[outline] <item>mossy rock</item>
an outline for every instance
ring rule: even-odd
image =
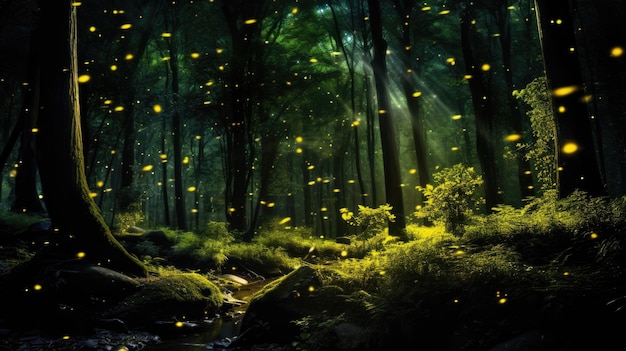
[[[157,321],[168,320],[185,320],[201,319],[216,313],[223,302],[223,296],[218,287],[201,274],[193,273],[179,273],[160,277],[154,280],[150,280],[137,291],[126,298],[104,315],[108,318],[117,318],[123,320],[129,327],[142,327],[150,325]]]
[[[360,340],[365,340],[365,328],[359,325],[360,321],[366,321],[367,312],[365,307],[356,297],[338,286],[324,284],[324,276],[334,274],[329,268],[314,269],[309,266],[302,266],[289,274],[274,281],[263,288],[252,297],[241,326],[242,333],[236,342],[237,346],[268,343],[282,344],[303,343],[310,347],[313,342],[320,351],[341,344],[347,327],[356,334],[361,334],[363,338],[352,343],[350,347],[341,350],[356,350],[363,346]]]

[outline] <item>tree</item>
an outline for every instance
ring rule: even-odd
[[[498,177],[495,147],[493,143],[495,139],[493,115],[494,104],[491,100],[489,77],[490,65],[479,61],[479,55],[475,52],[478,46],[477,31],[474,25],[474,3],[468,2],[461,14],[461,43],[466,70],[466,74],[470,76],[469,82],[476,125],[476,148],[481,167],[485,190],[485,201],[488,212],[497,205],[502,202],[498,190]]]
[[[375,81],[378,106],[378,110],[384,166],[385,186],[387,201],[393,208],[392,213],[396,216],[394,221],[389,223],[389,234],[406,240],[405,225],[405,219],[399,160],[398,148],[391,104],[389,93],[389,84],[387,75],[386,58],[387,44],[383,37],[381,12],[379,0],[368,0],[374,54],[372,64]]]
[[[535,0],[546,76],[551,90],[557,131],[557,161],[558,165],[557,182],[557,187],[560,197],[566,197],[576,190],[584,191],[593,196],[607,195],[601,177],[594,142],[593,130],[588,111],[580,65],[576,48],[575,28],[569,0]]]
[[[90,195],[85,174],[81,132],[77,69],[76,9],[73,1],[42,1],[41,10],[40,34],[38,44],[42,50],[52,48],[58,49],[58,53],[41,57],[41,97],[39,106],[40,112],[38,121],[37,154],[44,199],[48,212],[53,224],[58,230],[54,237],[55,245],[48,246],[48,251],[40,251],[44,255],[52,251],[58,251],[67,258],[83,257],[95,263],[123,272],[140,276],[146,276],[146,267],[127,252],[113,236]]]

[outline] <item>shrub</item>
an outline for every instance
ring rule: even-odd
[[[417,186],[416,188],[423,193],[426,199],[425,205],[417,211],[416,216],[421,218],[425,217],[435,222],[443,223],[447,231],[455,235],[460,236],[464,233],[465,225],[471,215],[478,207],[482,203],[482,199],[477,197],[475,193],[477,188],[483,183],[482,177],[475,174],[474,169],[461,164],[457,164],[449,168],[446,168],[432,175],[436,185],[429,184],[425,187]]]

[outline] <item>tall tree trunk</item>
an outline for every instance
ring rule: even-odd
[[[172,75],[171,87],[172,93],[172,108],[173,112],[172,121],[172,132],[174,159],[174,198],[176,217],[176,227],[181,230],[188,230],[186,206],[185,202],[184,181],[182,169],[183,168],[182,145],[182,123],[178,105],[179,95],[179,69],[178,64],[177,33],[179,25],[178,8],[176,3],[172,3],[172,30],[172,37],[169,43],[169,50],[170,56],[169,65]]]
[[[252,171],[251,157],[253,141],[250,134],[252,119],[252,95],[255,88],[249,80],[253,79],[254,56],[252,55],[260,35],[261,11],[265,2],[261,0],[240,0],[222,4],[222,9],[231,35],[233,55],[230,67],[230,78],[228,83],[230,88],[230,97],[224,122],[228,140],[227,145],[228,160],[227,165],[227,183],[226,203],[228,207],[227,218],[231,230],[246,234],[248,221],[247,210],[248,186]],[[255,21],[248,22],[251,18]]]
[[[45,212],[38,194],[37,187],[36,139],[34,129],[36,126],[39,109],[40,80],[40,69],[39,62],[41,59],[39,49],[36,44],[37,37],[31,41],[31,51],[29,60],[28,75],[29,85],[24,88],[23,105],[16,127],[21,129],[21,134],[19,159],[15,181],[15,199],[11,209],[15,212],[26,213],[41,213]],[[39,31],[41,30],[35,30],[35,36]]]
[[[76,27],[76,11],[73,5],[73,1],[60,0],[41,2],[41,24],[45,25],[39,44],[42,48],[58,48],[59,52],[49,55],[41,59],[41,89],[40,112],[38,122],[39,133],[37,139],[38,160],[45,203],[54,226],[60,229],[53,239],[59,246],[50,245],[48,250],[57,250],[70,259],[82,257],[95,263],[123,272],[142,276],[146,276],[146,267],[130,254],[116,241],[101,215],[99,210],[90,195],[85,174],[81,135],[77,76]],[[46,251],[40,251],[44,256]]]
[[[596,132],[601,133],[602,143],[596,145],[601,148],[598,152],[601,157],[603,174],[607,189],[611,196],[621,196],[626,194],[626,73],[623,50],[626,49],[626,33],[623,29],[623,17],[626,12],[626,1],[605,1],[577,0],[576,25],[581,28],[577,33],[580,38],[581,46],[578,51],[583,65],[583,79],[587,82],[586,87],[593,98],[592,102],[589,106],[593,116],[602,117],[593,119],[597,125]]]
[[[584,86],[576,46],[575,29],[571,12],[569,0],[535,0],[546,75],[552,94],[557,132],[558,158],[557,187],[560,197],[566,197],[576,190],[585,191],[593,196],[600,196],[607,194],[601,178],[588,110],[585,100]]]
[[[426,136],[424,132],[424,117],[420,110],[420,106],[418,96],[414,96],[416,89],[413,78],[414,76],[414,70],[411,63],[414,61],[412,56],[411,23],[411,15],[415,4],[415,0],[395,0],[400,22],[403,23],[401,41],[401,45],[404,49],[401,59],[403,66],[403,71],[401,81],[410,118],[412,134],[414,142],[417,167],[420,186],[425,187],[430,181],[430,177],[427,159],[427,149]],[[423,199],[421,196],[417,204],[423,205]]]
[[[472,26],[473,14],[471,8],[472,4],[467,4],[468,8],[463,11],[461,21],[461,34],[463,55],[465,63],[466,73],[470,75],[469,84],[471,94],[476,126],[476,142],[477,152],[482,171],[485,189],[485,199],[487,212],[501,202],[498,193],[498,189],[497,166],[493,142],[495,139],[493,135],[492,110],[492,103],[486,87],[485,77],[485,73],[477,59],[473,48],[475,44],[472,40]]]
[[[372,66],[376,85],[376,89],[383,158],[385,181],[385,187],[387,202],[393,207],[392,212],[397,218],[389,223],[389,234],[406,240],[407,236],[405,230],[406,223],[404,209],[398,148],[389,93],[389,84],[387,75],[386,56],[387,44],[382,35],[382,21],[379,0],[368,0],[374,53],[372,62]]]
[[[511,45],[512,41],[511,34],[511,22],[509,6],[507,1],[502,0],[496,7],[496,20],[499,30],[499,38],[501,46],[503,61],[504,74],[507,90],[506,94],[508,106],[511,114],[509,120],[512,128],[511,133],[522,138],[524,137],[523,128],[523,116],[517,104],[517,100],[512,93],[514,89]],[[515,151],[515,157],[517,165],[517,175],[519,183],[522,200],[535,195],[531,170],[530,162],[525,156],[521,149]]]

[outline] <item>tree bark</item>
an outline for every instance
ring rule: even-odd
[[[406,222],[404,214],[404,209],[398,148],[391,104],[388,90],[389,86],[387,74],[386,59],[387,44],[382,35],[382,21],[379,0],[368,0],[370,15],[370,23],[372,34],[374,52],[372,64],[376,88],[383,160],[386,196],[388,204],[393,207],[392,212],[397,218],[389,223],[389,235],[398,236],[403,240],[407,239],[405,230]]]
[[[497,167],[493,142],[495,139],[493,135],[492,106],[486,85],[485,79],[485,73],[482,69],[482,65],[477,60],[473,47],[475,44],[472,39],[472,24],[473,14],[471,10],[472,4],[468,4],[461,17],[461,30],[462,48],[466,71],[470,75],[469,84],[471,94],[476,126],[476,147],[484,181],[486,210],[489,211],[494,207],[501,202],[498,192],[498,180]]]
[[[146,267],[125,250],[113,236],[90,195],[85,174],[81,134],[77,76],[76,27],[76,11],[71,0],[41,2],[41,25],[45,25],[39,44],[43,52],[58,49],[41,59],[41,94],[37,141],[38,160],[45,203],[54,226],[58,230],[52,239],[53,243],[48,249],[69,259],[82,258],[125,273],[146,276]],[[51,252],[43,250],[40,254]]]
[[[584,191],[593,196],[602,196],[607,194],[601,178],[587,105],[585,101],[584,85],[578,58],[574,24],[571,13],[569,0],[535,0],[541,42],[546,75],[552,94],[555,117],[557,128],[557,156],[558,160],[557,187],[560,197],[566,197],[576,190]]]

